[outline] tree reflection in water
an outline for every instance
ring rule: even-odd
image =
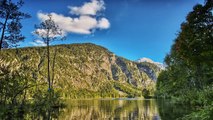
[[[3,120],[47,120],[58,119],[60,113],[60,109],[58,108],[52,108],[45,106],[47,105],[41,106],[35,106],[37,107],[29,106],[27,105],[21,108],[22,107],[7,105],[1,105],[0,108],[0,119]]]
[[[23,108],[11,106],[0,106],[0,119],[19,120],[26,119],[26,120],[30,119],[35,120],[103,120],[108,119],[113,120],[111,119],[132,120],[171,120],[183,117],[185,115],[190,113],[191,109],[185,105],[177,105],[173,104],[169,101],[162,100],[162,101],[153,99],[149,100],[135,99],[131,99],[125,98],[127,99],[101,99],[79,100],[66,100],[66,104],[67,104],[65,108],[54,108],[47,105],[35,106],[29,106],[25,105]]]
[[[185,105],[177,104],[173,103],[170,99],[168,100],[156,100],[157,105],[159,110],[158,109],[159,113],[159,114],[162,120],[174,120],[179,118],[180,119],[186,115],[193,111],[193,106]]]
[[[60,119],[69,120],[89,120],[93,119],[97,120],[102,119],[124,119],[133,120],[137,119],[152,120],[158,120],[159,118],[157,108],[155,101],[156,100],[135,100],[137,99],[129,100],[131,99],[109,100],[104,99],[100,100],[69,100],[67,101],[68,105],[67,107],[59,117]]]

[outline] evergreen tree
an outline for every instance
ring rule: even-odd
[[[181,59],[185,60],[191,64],[198,64],[202,62],[205,62],[212,63],[213,59],[212,56],[213,46],[212,48],[213,42],[213,19],[212,12],[213,2],[210,1],[212,0],[208,0],[205,6],[203,6],[199,4],[195,6],[194,5],[193,11],[188,14],[186,22],[182,23],[181,27],[181,31],[179,35],[176,40],[175,46],[177,53]]]
[[[20,9],[23,5],[25,3],[21,0],[18,1],[20,2],[14,3],[10,0],[0,0],[0,33],[1,31],[0,40],[0,51],[2,48],[15,47],[16,47],[18,42],[23,41],[25,37],[22,35],[20,29],[21,31],[22,26],[20,22],[21,20],[25,18],[29,18],[31,16],[27,14],[20,11]]]
[[[199,4],[194,6],[193,11],[188,14],[186,18],[186,21],[181,24],[181,30],[176,39],[174,45],[172,45],[170,53],[165,57],[165,61],[168,66],[166,71],[162,72],[159,76],[157,83],[157,90],[158,95],[181,98],[182,102],[204,104],[204,99],[209,100],[208,96],[202,97],[198,100],[200,96],[197,91],[205,91],[205,89],[209,89],[209,85],[211,88],[213,81],[213,23],[213,4],[212,0],[207,0],[204,5]]]

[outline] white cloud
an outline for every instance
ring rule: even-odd
[[[29,43],[32,44],[34,46],[46,46],[46,43],[45,45],[44,41],[39,40],[35,40],[35,41]]]
[[[110,27],[110,23],[109,22],[106,18],[103,18],[99,20],[98,23],[98,28],[103,29],[108,29]]]
[[[58,14],[53,12],[49,14],[51,14],[52,18],[62,31],[63,35],[61,36],[64,36],[69,33],[84,34],[89,34],[93,33],[96,29],[107,29],[110,27],[110,23],[108,19],[104,17],[97,19],[96,16],[97,12],[102,10],[105,9],[103,0],[93,0],[90,2],[84,3],[84,5],[80,7],[68,7],[72,10],[70,12],[73,14],[79,15],[76,17],[65,16],[62,14]],[[48,16],[49,13],[38,12],[37,17],[42,21],[48,20],[46,19],[50,18]],[[46,33],[42,30],[37,29],[36,31],[39,32],[44,33],[44,34]]]
[[[68,6],[69,10],[70,8],[70,12],[71,14],[82,15],[96,15],[97,13],[98,12],[105,9],[104,2],[103,0],[91,0],[91,2],[89,2],[83,3],[85,4],[79,7],[73,6]]]
[[[80,16],[75,18],[69,17],[67,17],[61,14],[51,13],[52,17],[52,18],[59,27],[63,32],[64,34],[69,33],[86,34],[91,34],[93,30],[98,28],[101,29],[108,29],[110,27],[110,23],[109,22],[106,18],[102,18],[99,20],[93,17],[84,15],[85,16]],[[43,13],[39,12],[38,14],[38,18],[42,21],[43,21],[49,18],[48,17],[46,13]]]

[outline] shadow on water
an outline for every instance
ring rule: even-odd
[[[54,119],[55,120],[91,120],[108,119],[112,119],[119,120],[117,119],[132,120],[136,120],[134,119],[143,120],[173,120],[182,117],[187,114],[192,110],[188,106],[175,105],[168,101],[162,100],[156,100],[152,99],[148,100],[136,99],[91,99],[89,100],[66,100],[67,105],[66,108],[51,108],[43,106],[26,106],[23,108],[15,107],[9,106],[11,107],[0,106],[0,119],[12,119],[17,120],[27,119],[50,120]]]
[[[193,110],[193,108],[187,105],[183,105],[177,104],[172,103],[170,100],[156,100],[156,101],[158,108],[159,114],[162,120],[174,120],[178,118],[181,118],[188,114],[190,114]]]
[[[34,107],[32,106],[28,106],[20,107],[8,105],[0,105],[0,119],[3,120],[47,120],[58,119],[58,118],[60,114],[60,109],[58,108],[48,108],[44,106],[38,106]]]

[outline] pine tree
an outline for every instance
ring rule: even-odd
[[[16,47],[18,42],[23,41],[25,37],[21,34],[21,30],[22,26],[20,22],[23,19],[28,18],[31,16],[28,14],[24,13],[20,11],[20,9],[23,5],[25,3],[21,0],[19,2],[15,3],[14,3],[10,0],[1,0],[0,3],[0,33],[1,31],[0,40],[0,51],[2,48],[15,47]]]

